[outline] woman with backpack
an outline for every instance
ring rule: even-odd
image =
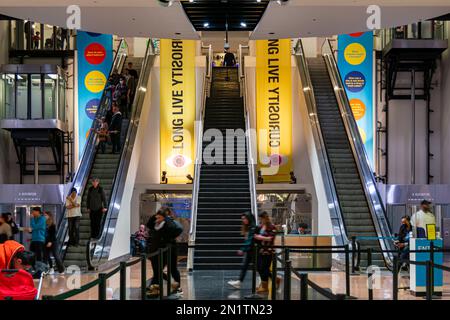
[[[53,268],[53,264],[51,258],[52,254],[54,257],[57,269],[59,273],[63,273],[65,269],[59,255],[57,251],[56,225],[54,221],[54,217],[52,213],[48,211],[45,211],[44,214],[46,218],[46,223],[47,227],[44,254],[44,261],[48,264],[50,268]]]
[[[160,210],[150,218],[147,224],[150,234],[150,242],[149,253],[151,254],[170,245],[172,250],[176,246],[176,239],[181,233],[177,225],[172,217],[168,217],[165,210]],[[148,293],[148,297],[153,298],[159,296],[160,288],[159,270],[160,266],[159,265],[158,256],[150,257],[153,271],[153,276],[150,287],[147,288]],[[177,257],[172,254],[171,255],[171,263],[170,267],[171,275],[174,279],[175,283],[172,286],[172,293],[181,293],[180,283],[181,279],[180,273],[177,267],[177,260],[172,258]],[[163,254],[163,268],[167,265],[167,254]]]

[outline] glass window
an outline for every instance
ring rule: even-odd
[[[41,74],[32,74],[31,77],[31,118],[34,119],[41,119],[43,118],[42,109],[42,93]]]
[[[433,22],[431,21],[424,21],[420,23],[421,29],[421,38],[424,39],[432,39],[433,37]]]
[[[58,108],[59,106],[58,113],[58,117],[61,121],[65,121],[65,82],[63,78],[61,77],[59,77],[59,95]]]
[[[16,111],[16,118],[19,119],[27,119],[28,117],[28,75],[26,74],[17,74],[17,81],[16,86],[17,84]]]
[[[54,119],[56,115],[56,90],[57,86],[56,84],[58,75],[54,74],[46,74],[44,78],[44,118],[47,119]]]
[[[15,103],[16,99],[15,92],[15,74],[5,74],[1,76],[3,77],[2,78],[4,93],[4,109],[2,113],[2,116],[7,119],[15,118]]]

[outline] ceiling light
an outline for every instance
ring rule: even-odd
[[[242,23],[241,21],[240,26],[245,28],[246,26],[247,28],[247,24],[243,22]]]
[[[262,0],[257,0],[258,3],[262,2],[260,1]]]
[[[189,0],[190,3],[193,3],[195,1],[193,0]]]
[[[203,25],[204,28],[208,28],[209,27],[209,23],[207,22],[206,21]]]

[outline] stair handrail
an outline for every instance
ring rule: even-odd
[[[359,171],[362,184],[375,228],[379,238],[380,245],[383,250],[393,250],[393,242],[389,240],[392,234],[388,221],[382,198],[378,190],[374,175],[369,165],[369,159],[360,135],[357,124],[352,111],[347,94],[340,75],[330,38],[326,38],[322,49],[322,55],[326,63],[327,67],[343,121],[347,134],[353,139],[348,139]],[[393,258],[391,252],[382,252],[388,267],[392,264]]]
[[[199,115],[196,124],[196,144],[193,187],[192,190],[191,213],[191,219],[189,235],[189,246],[195,245],[197,216],[198,200],[201,167],[203,156],[202,154],[203,150],[202,146],[203,144],[203,132],[205,109],[207,99],[210,95],[210,90],[212,75],[212,60],[209,59],[212,57],[212,45],[208,45],[208,52],[207,63],[205,75],[202,82],[203,88],[202,98]],[[187,266],[188,270],[192,270],[193,266],[193,249],[189,247]]]
[[[152,40],[147,41],[147,47],[138,82],[136,88],[136,94],[132,106],[132,111],[124,144],[123,144],[118,168],[115,176],[113,182],[109,204],[103,224],[100,238],[96,241],[88,243],[88,253],[87,251],[88,265],[91,267],[98,267],[103,261],[108,260],[115,229],[119,215],[120,208],[124,191],[125,184],[134,144],[140,120],[139,121],[145,98],[147,87],[157,50]],[[91,257],[91,251],[93,252]]]
[[[95,118],[92,122],[91,128],[81,157],[78,163],[75,175],[72,181],[71,188],[76,188],[79,195],[82,195],[86,186],[89,177],[89,173],[95,156],[95,150],[97,143],[97,137],[98,135],[95,129],[98,128],[98,121],[106,114],[108,102],[106,95],[106,90],[103,90],[102,96],[97,110]],[[58,224],[58,229],[57,236],[60,256],[64,257],[65,250],[67,249],[65,243],[68,237],[68,225],[65,216],[66,209],[64,205],[61,218]],[[125,59],[128,54],[128,47],[124,38],[119,41],[119,46],[114,58],[109,74],[110,77],[115,71],[120,71]]]
[[[311,124],[313,137],[316,145],[317,154],[320,165],[320,170],[324,179],[324,186],[334,234],[335,236],[336,245],[344,245],[349,244],[349,240],[337,194],[336,188],[323,136],[320,123],[318,119],[318,114],[314,92],[307,61],[302,41],[303,40],[299,39],[294,47],[294,54],[296,58],[298,70],[300,74],[302,89],[305,97],[309,118]]]
[[[250,116],[250,111],[246,100],[247,98],[247,85],[245,76],[243,48],[249,48],[249,46],[239,45],[238,58],[238,73],[240,85],[240,94],[243,100],[244,109],[245,125],[245,130],[247,146],[247,157],[249,176],[249,181],[251,201],[251,212],[257,222],[258,220],[257,191],[256,190],[256,167],[257,163],[255,160],[253,150],[254,152],[253,145],[252,132],[254,132],[251,127]]]

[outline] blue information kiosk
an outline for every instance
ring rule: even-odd
[[[420,265],[410,264],[410,287],[411,293],[417,296],[426,295],[426,265]],[[423,238],[410,238],[410,247],[411,251],[418,250],[418,251],[425,250],[423,251],[430,250],[430,245],[433,241],[434,248],[442,248],[443,244],[443,239],[430,240]],[[443,290],[443,271],[440,269],[434,268],[433,272],[434,274],[434,295],[441,295]],[[410,252],[410,261],[425,262],[431,260],[430,256],[430,252]],[[443,252],[434,252],[434,263],[443,265]]]

